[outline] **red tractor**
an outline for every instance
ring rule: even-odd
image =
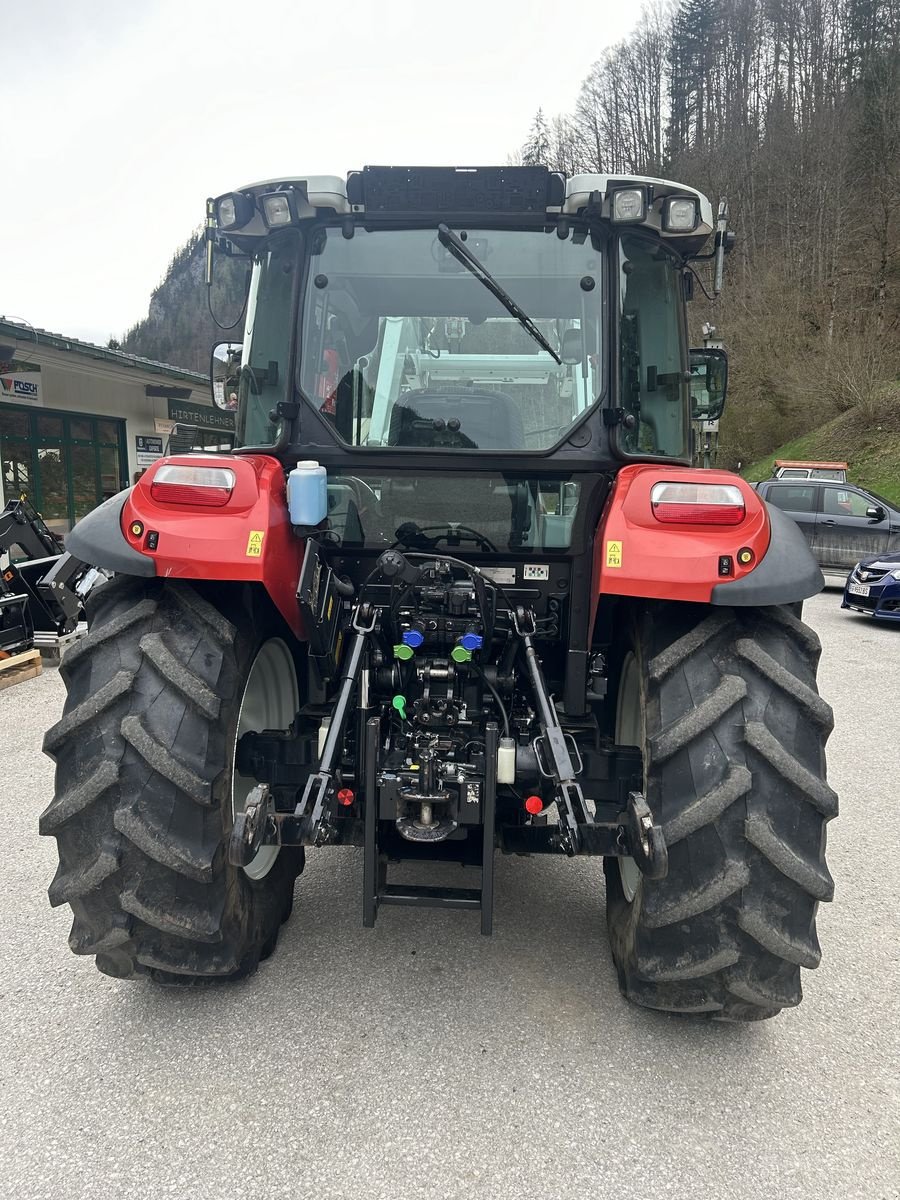
[[[245,256],[252,264],[243,344],[214,351],[214,398],[235,413],[236,447],[227,453],[171,455],[75,526],[66,547],[79,560],[115,573],[89,600],[90,634],[64,658],[67,705],[44,745],[57,764],[57,792],[40,823],[58,842],[60,865],[49,898],[74,910],[70,947],[116,978],[144,975],[166,984],[245,976],[273,950],[309,846],[362,847],[364,924],[389,904],[474,909],[490,933],[495,853],[603,857],[610,942],[623,994],[646,1007],[740,1021],[765,1018],[801,1000],[800,968],[817,966],[816,909],[834,890],[824,859],[825,824],[838,810],[822,751],[833,719],[815,687],[819,640],[800,620],[800,604],[823,584],[798,528],[730,472],[692,469],[691,392],[708,420],[724,403],[725,361],[721,350],[689,351],[685,313],[693,259],[713,258],[718,280],[731,235],[704,195],[668,180],[557,175],[544,168],[369,168],[342,178],[309,176],[254,185],[210,201],[210,252]],[[470,867],[464,888],[398,882],[393,864],[442,860]]]

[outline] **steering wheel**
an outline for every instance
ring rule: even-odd
[[[406,522],[395,531],[397,535],[405,531],[413,538],[422,539],[419,544],[426,543],[431,548],[436,546],[439,541],[446,540],[452,544],[451,539],[454,535],[464,535],[467,540],[473,541],[482,549],[492,553],[498,553],[496,546],[484,535],[468,526],[460,524],[435,525],[424,527],[418,527],[412,522]],[[390,548],[396,548],[415,544],[401,538]]]

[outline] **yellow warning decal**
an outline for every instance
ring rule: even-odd
[[[251,557],[260,557],[262,553],[263,542],[265,534],[264,531],[250,531],[246,551],[246,556]]]
[[[607,568],[622,568],[622,542],[610,540],[606,542],[606,564]]]

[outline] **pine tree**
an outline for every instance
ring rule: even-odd
[[[521,156],[523,165],[543,165],[548,162],[550,147],[550,133],[541,107],[539,108],[534,118],[527,138],[522,148]]]

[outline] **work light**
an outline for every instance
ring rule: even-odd
[[[264,220],[268,228],[273,229],[291,225],[297,222],[298,216],[295,194],[293,188],[262,194],[261,203]]]
[[[216,221],[219,228],[225,230],[241,227],[247,224],[254,215],[254,207],[252,198],[240,193],[230,193],[220,197],[215,201]]]
[[[697,199],[693,197],[668,197],[663,205],[662,225],[664,230],[668,232],[691,232],[696,228],[699,218],[699,205]]]
[[[640,187],[617,189],[611,193],[611,218],[614,223],[624,224],[631,223],[640,223],[645,219],[647,208],[647,194],[645,189]]]

